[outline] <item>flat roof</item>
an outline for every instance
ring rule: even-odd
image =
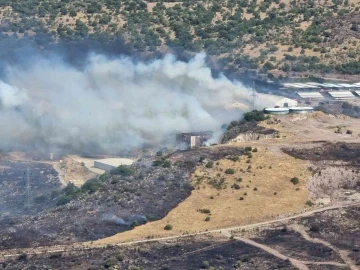
[[[315,108],[311,107],[289,107],[289,110],[312,110]]]
[[[95,160],[95,162],[99,162],[100,163],[109,165],[117,167],[121,165],[129,165],[133,164],[134,160],[129,159],[125,158],[109,158],[105,159]]]
[[[265,111],[274,112],[286,112],[290,110],[287,108],[265,108]]]
[[[356,97],[349,91],[329,91],[330,96],[334,97],[335,98],[349,98]]]
[[[325,98],[318,92],[299,92],[297,93],[300,97],[305,98]]]

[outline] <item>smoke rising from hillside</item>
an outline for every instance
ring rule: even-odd
[[[2,131],[0,135],[0,148],[29,146],[34,147],[67,148],[75,151],[90,152],[94,150],[113,152],[132,149],[148,144],[154,145],[159,144],[172,132],[202,131],[207,130],[219,131],[222,124],[240,118],[239,110],[229,110],[224,108],[229,101],[239,102],[247,106],[249,102],[249,92],[240,82],[232,82],[225,77],[213,78],[210,68],[206,66],[204,54],[198,54],[188,62],[177,61],[174,56],[168,54],[165,58],[147,63],[132,61],[130,57],[110,58],[97,54],[90,55],[86,64],[81,70],[65,63],[58,58],[45,59],[38,58],[26,67],[7,66],[6,76],[0,83],[0,121],[2,125]]]

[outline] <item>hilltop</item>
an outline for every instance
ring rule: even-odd
[[[220,67],[230,73],[247,70],[260,70],[271,78],[275,75],[282,77],[293,73],[302,74],[317,74],[332,73],[354,75],[360,74],[359,51],[360,25],[359,0],[306,1],[272,0],[262,1],[236,0],[208,1],[152,1],[130,0],[125,1],[103,0],[98,1],[36,0],[0,0],[1,24],[0,31],[3,40],[12,37],[33,39],[40,47],[49,42],[67,41],[71,42],[79,40],[94,39],[102,43],[111,42],[120,38],[135,51],[144,54],[157,52],[184,51],[191,53],[205,51],[210,55],[215,67]]]

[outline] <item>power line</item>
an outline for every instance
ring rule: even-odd
[[[250,95],[251,101],[252,110],[255,110],[256,108],[256,100],[258,95],[255,89],[254,85],[254,81],[253,80],[253,85],[251,89],[248,91],[250,91]]]

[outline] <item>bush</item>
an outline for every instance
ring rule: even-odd
[[[208,168],[213,168],[214,162],[213,161],[209,161],[206,165],[205,167]]]
[[[233,161],[234,162],[240,161],[239,160],[239,156],[231,156],[233,157],[229,157],[228,159]]]
[[[199,209],[198,211],[201,213],[205,214],[209,214],[212,212],[208,209]]]
[[[233,188],[237,190],[241,189],[240,188],[240,185],[236,184],[233,184],[232,187]]]
[[[312,207],[314,204],[312,201],[308,200],[305,204],[310,207]]]
[[[116,257],[113,256],[108,259],[106,261],[104,265],[105,268],[109,268],[114,266],[117,265],[118,261],[116,258]]]
[[[252,147],[248,146],[244,148],[245,153],[246,152],[248,152],[252,151]]]
[[[248,122],[253,122],[253,121],[257,122],[258,121],[262,121],[266,119],[265,115],[263,111],[253,110],[253,111],[245,113],[244,116],[244,120]]]
[[[22,253],[18,256],[18,260],[27,260],[28,256],[26,253]]]
[[[200,157],[199,159],[199,163],[202,163],[205,159],[205,157]]]
[[[255,148],[251,151],[254,152],[258,152],[258,150],[259,149]]]
[[[170,224],[167,224],[164,228],[164,230],[172,230],[173,228],[174,227]]]
[[[259,189],[256,187],[252,190],[257,191]]]
[[[235,170],[231,168],[229,168],[225,170],[225,174],[234,174],[235,172]]]
[[[210,217],[208,215],[205,219],[205,221],[210,221]]]
[[[291,178],[290,182],[294,184],[295,185],[299,184],[299,179],[296,177],[292,177],[294,178]]]
[[[131,176],[135,174],[135,169],[127,165],[121,165],[119,166],[115,169],[111,171],[112,174],[124,176],[124,177]]]
[[[244,200],[244,197],[240,197],[239,200]]]
[[[81,188],[81,191],[84,192],[93,193],[100,189],[101,185],[102,187],[102,182],[99,180],[95,178],[88,180],[86,183],[85,182]]]

